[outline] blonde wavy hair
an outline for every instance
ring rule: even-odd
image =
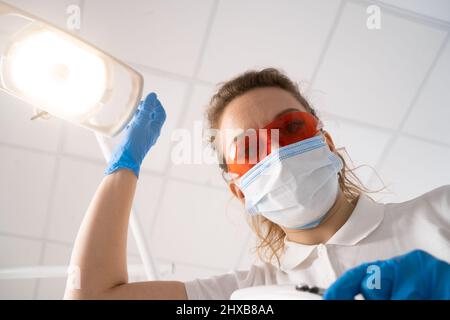
[[[210,101],[206,114],[210,129],[218,130],[221,118],[228,104],[234,99],[253,89],[268,87],[276,87],[287,91],[293,95],[306,109],[310,113],[319,119],[316,112],[307,100],[303,97],[297,84],[292,81],[281,71],[273,68],[269,68],[258,71],[248,71],[226,82],[219,84],[219,88]],[[263,261],[271,263],[274,259],[279,263],[285,244],[284,242],[285,234],[281,227],[260,215],[255,216],[248,216],[248,222],[251,228],[255,232],[258,241],[255,250],[259,258]],[[368,193],[373,192],[366,188],[354,172],[355,168],[350,168],[346,161],[344,156],[340,151],[336,151],[337,155],[340,157],[344,164],[343,170],[339,173],[339,183],[344,195],[349,202],[355,205],[361,193]],[[224,157],[219,151],[221,149],[216,144],[214,137],[211,137],[210,142],[219,157]],[[219,163],[223,174],[228,170],[224,159],[220,159]]]

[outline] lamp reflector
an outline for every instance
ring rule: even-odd
[[[143,76],[129,66],[80,38],[34,16],[0,1],[0,89],[53,116],[58,117],[107,136],[115,136],[126,126],[133,116],[139,104],[142,94]]]
[[[12,47],[8,57],[9,70],[12,82],[15,88],[21,92],[27,99],[35,101],[39,105],[46,106],[48,112],[61,114],[65,116],[81,116],[90,112],[101,101],[106,89],[106,66],[104,61],[99,57],[82,49],[71,42],[55,33],[44,31],[32,35],[17,43]]]

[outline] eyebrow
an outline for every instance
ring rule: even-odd
[[[296,108],[289,108],[287,109],[286,109],[277,114],[273,119],[274,120],[280,117],[285,114],[292,112],[295,112],[302,111]]]

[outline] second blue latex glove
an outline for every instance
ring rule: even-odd
[[[116,146],[112,154],[108,167],[105,171],[106,176],[122,169],[128,169],[134,172],[134,174],[139,178],[140,168],[143,160],[148,152],[160,136],[161,130],[166,119],[166,114],[164,109],[157,97],[156,93],[151,93],[140,104],[135,115],[126,128],[125,134],[120,144]]]
[[[346,300],[353,299],[357,294],[362,294],[365,299],[378,300],[408,300],[412,299],[419,300],[446,300],[450,299],[450,265],[443,261],[437,259],[422,250],[416,250],[402,256],[382,261],[378,261],[363,264],[346,272],[325,292],[324,299],[331,299]],[[371,287],[369,278],[373,275],[367,272],[369,266],[375,266],[379,267],[381,281],[379,289]]]

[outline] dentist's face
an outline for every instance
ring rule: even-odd
[[[260,88],[252,90],[233,100],[228,104],[221,118],[219,130],[224,131],[232,130],[237,132],[238,130],[259,129],[264,127],[269,123],[283,114],[288,112],[297,111],[307,112],[306,108],[288,92],[279,88],[267,87],[269,88]],[[244,196],[238,187],[232,181],[229,185],[231,191],[239,200],[244,201]],[[231,144],[233,138],[223,134],[223,139],[219,143],[227,146]],[[224,151],[227,158],[227,152],[229,152],[226,147]]]

